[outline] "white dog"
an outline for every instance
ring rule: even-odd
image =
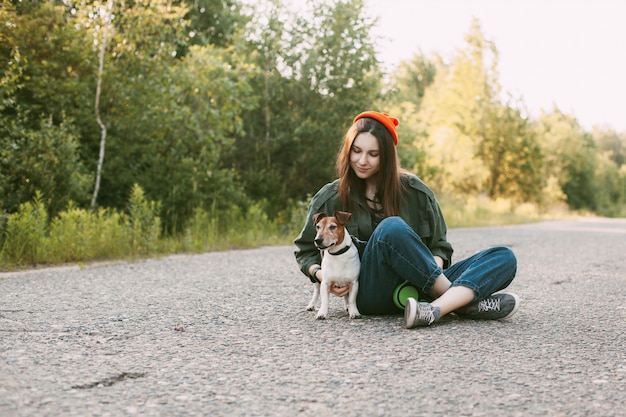
[[[314,294],[306,310],[315,310],[315,305],[321,295],[321,306],[316,316],[317,319],[326,319],[328,314],[329,295],[331,285],[341,286],[350,285],[349,293],[344,298],[347,310],[351,319],[361,317],[356,305],[356,299],[358,291],[358,280],[360,269],[360,261],[358,251],[345,227],[351,218],[351,213],[336,211],[333,216],[328,216],[324,213],[318,213],[313,216],[313,220],[316,227],[317,234],[314,240],[315,244],[322,253],[322,283],[314,283]]]

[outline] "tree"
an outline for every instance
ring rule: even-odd
[[[294,158],[289,155],[280,155],[281,147],[292,140],[292,133],[295,126],[292,117],[292,82],[284,73],[290,71],[289,55],[293,52],[286,27],[293,18],[279,1],[266,1],[256,5],[247,33],[248,42],[244,49],[248,51],[246,60],[250,68],[249,76],[250,92],[256,104],[243,112],[243,129],[235,138],[236,151],[232,153],[232,160],[227,162],[235,167],[241,174],[246,194],[256,201],[267,199],[273,206],[284,203],[286,191],[284,178],[280,178],[282,167]],[[237,45],[244,46],[242,41]]]
[[[437,71],[437,67],[441,65],[441,58],[437,56],[429,58],[421,52],[413,54],[411,59],[401,62],[391,75],[391,90],[387,95],[386,100],[394,103],[412,103],[417,111],[419,111],[426,89],[434,82]]]
[[[290,195],[303,197],[335,176],[334,163],[343,135],[351,123],[354,116],[375,103],[379,97],[381,84],[381,75],[374,42],[370,34],[375,22],[366,15],[363,0],[347,0],[343,1],[320,1],[313,10],[311,20],[298,20],[302,42],[297,46],[302,52],[301,58],[296,64],[293,72],[299,88],[293,99],[295,104],[293,116],[299,121],[294,133],[296,142],[292,145],[297,152],[295,159],[287,172],[288,177],[300,179],[291,185],[288,191]]]
[[[493,198],[504,197],[519,201],[537,201],[544,183],[541,177],[541,151],[535,131],[528,119],[509,102],[503,102],[498,77],[498,51],[494,44],[483,36],[478,20],[473,20],[465,40],[467,47],[458,51],[448,64],[441,61],[429,65],[419,61],[421,67],[427,68],[429,73],[435,73],[434,81],[425,90],[417,117],[420,121],[422,134],[419,145],[420,153],[425,150],[428,155],[419,165],[427,180],[440,191],[454,194],[469,195],[483,192]]]
[[[52,121],[52,117],[42,117],[37,120],[39,124],[35,125],[28,115],[19,110],[11,120],[0,122],[0,200],[3,210],[14,212],[25,202],[32,200],[38,191],[47,206],[50,214],[54,215],[66,207],[70,200],[83,204],[88,198],[87,191],[91,180],[79,158],[77,132],[69,119],[57,126]]]
[[[623,193],[626,188],[625,176],[626,170],[620,171],[620,167],[612,160],[609,152],[597,153],[595,164],[595,176],[594,181],[596,185],[594,189],[594,200],[595,210],[597,214],[604,216],[618,217],[626,214],[626,194]]]
[[[79,133],[75,119],[69,112],[84,102],[85,92],[78,79],[80,74],[86,74],[85,54],[80,42],[75,39],[75,33],[68,27],[64,8],[48,2],[34,2],[15,5],[6,2],[0,10],[0,59],[10,64],[0,70],[0,209],[12,212],[17,210],[20,204],[32,200],[38,190],[53,216],[71,200],[81,203],[88,201],[88,184],[90,179],[80,158]]]
[[[249,202],[241,186],[238,172],[227,163],[235,154],[234,139],[243,132],[243,114],[257,104],[248,80],[250,67],[243,62],[233,67],[233,53],[212,47],[192,47],[182,63],[171,71],[172,87],[164,98],[166,102],[176,103],[167,110],[167,122],[160,125],[152,134],[153,159],[142,159],[146,167],[146,190],[158,197],[168,209],[166,213],[170,226],[181,227],[196,207],[224,209],[233,205],[244,206]],[[164,177],[165,171],[172,174]]]
[[[576,119],[563,113],[556,108],[550,113],[545,113],[540,117],[539,134],[542,139],[542,146],[545,157],[545,178],[555,177],[566,196],[568,205],[574,209],[587,209],[594,210],[596,206],[594,196],[595,180],[596,148],[591,135],[583,130]]]
[[[22,85],[14,94],[12,103],[33,116],[28,119],[35,126],[39,126],[39,116],[52,116],[52,124],[59,125],[67,115],[79,126],[86,118],[93,122],[93,91],[90,87],[95,75],[89,40],[85,33],[74,25],[78,20],[67,7],[46,1],[34,1],[32,2],[18,2],[19,7],[14,7],[7,1],[0,10],[1,25],[0,30],[0,58],[5,62],[9,62],[12,51],[19,51],[22,80]]]
[[[402,166],[412,171],[425,179],[431,179],[437,176],[437,167],[429,163],[428,156],[428,134],[424,125],[419,117],[419,111],[421,107],[424,95],[428,87],[434,82],[438,67],[444,66],[439,56],[428,58],[420,52],[413,55],[411,59],[400,62],[397,68],[391,73],[390,80],[387,86],[387,92],[382,99],[381,109],[399,118],[400,123],[397,129],[399,134],[398,153]]]
[[[171,3],[187,10],[183,18],[186,22],[184,29],[186,35],[178,50],[178,56],[185,56],[190,46],[197,45],[213,45],[222,48],[230,47],[236,40],[238,33],[242,31],[249,20],[248,16],[243,13],[241,2],[234,0],[176,0]]]
[[[282,7],[278,1],[266,2],[259,5],[252,24],[250,58],[255,67],[251,84],[258,100],[258,107],[246,112],[243,134],[237,138],[236,159],[231,162],[241,173],[247,192],[252,198],[269,200],[272,206],[283,205],[290,199],[306,199],[307,195],[334,177],[334,163],[341,138],[354,116],[375,101],[379,91],[380,79],[373,41],[369,35],[373,22],[365,15],[363,1],[317,1],[304,13],[296,15]]]
[[[125,205],[132,186],[136,183],[147,189],[145,183],[145,167],[138,162],[153,154],[151,139],[152,132],[168,119],[151,112],[154,102],[166,109],[170,103],[163,101],[163,94],[171,89],[170,68],[179,62],[176,52],[180,39],[184,38],[182,18],[186,12],[186,8],[173,6],[164,0],[155,0],[144,3],[114,2],[110,31],[110,42],[103,57],[103,66],[107,68],[102,77],[102,88],[99,103],[99,113],[102,123],[107,126],[107,161],[102,167],[102,176],[98,193],[98,203],[103,206],[121,208]],[[101,10],[85,5],[76,14],[92,42],[91,54],[95,57],[99,56],[105,25],[99,25]],[[96,173],[102,142],[101,127],[94,121],[93,112],[94,107],[91,103],[91,128],[82,130],[83,158]],[[96,88],[96,80],[94,79],[91,92],[92,104]],[[93,75],[98,74],[98,66],[94,59]],[[151,199],[158,200],[159,195],[150,195]]]
[[[536,202],[540,200],[542,190],[545,185],[542,175],[542,157],[541,148],[533,127],[528,120],[521,115],[520,111],[509,105],[499,105],[495,103],[487,109],[480,122],[480,128],[478,132],[480,136],[477,153],[487,168],[489,173],[486,185],[486,194],[492,198],[508,198],[520,202]]]
[[[440,63],[436,71],[434,82],[426,89],[418,116],[422,122],[427,135],[427,148],[429,159],[430,172],[435,174],[430,180],[434,187],[443,192],[458,194],[474,194],[483,191],[489,176],[488,170],[478,153],[481,139],[480,124],[489,107],[493,105],[499,91],[497,80],[497,51],[494,45],[482,35],[478,21],[473,20],[466,38],[466,49],[459,49],[449,64]]]
[[[596,126],[592,130],[593,140],[597,147],[598,154],[596,159],[595,180],[595,193],[596,209],[599,214],[607,216],[626,216],[626,133],[619,134],[615,130],[601,128]]]
[[[100,148],[96,172],[96,177],[93,194],[90,207],[95,208],[100,185],[102,167],[104,160],[106,140],[106,126],[103,122],[100,115],[100,99],[102,83],[102,79],[104,70],[104,58],[107,45],[109,28],[111,25],[111,12],[113,4],[113,0],[108,0],[106,9],[102,8],[101,7],[102,21],[104,27],[102,37],[100,41],[99,53],[97,82],[95,98],[95,112],[96,120],[101,130],[101,135]]]
[[[612,129],[605,129],[597,126],[592,129],[592,134],[594,141],[597,145],[600,152],[606,152],[609,159],[616,163],[619,168],[626,163],[626,133],[619,133]]]

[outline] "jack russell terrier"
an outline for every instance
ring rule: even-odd
[[[345,227],[351,218],[351,213],[336,211],[333,216],[329,216],[324,213],[317,213],[312,217],[317,231],[314,242],[317,247],[322,253],[321,267],[322,271],[322,283],[314,283],[314,294],[306,310],[315,311],[315,305],[321,295],[321,306],[315,318],[320,319],[326,319],[328,314],[329,298],[331,284],[341,287],[349,285],[350,289],[348,294],[344,296],[346,308],[351,319],[361,317],[356,305],[356,301],[358,290],[358,280],[360,269],[360,260],[358,251]]]

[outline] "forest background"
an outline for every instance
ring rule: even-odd
[[[522,99],[503,90],[499,83],[497,45],[484,36],[478,19],[469,24],[463,46],[448,58],[419,51],[388,73],[383,72],[372,30],[377,22],[366,11],[362,0],[311,0],[306,12],[289,10],[280,0],[249,2],[233,0],[139,0],[135,1],[3,0],[0,10],[0,220],[1,267],[9,267],[219,249],[291,241],[300,230],[311,194],[335,177],[334,160],[342,138],[354,115],[368,109],[382,110],[400,118],[398,154],[404,167],[418,174],[438,195],[450,227],[533,220],[572,212],[614,217],[626,216],[626,133],[598,126],[586,131],[575,118],[556,108],[530,118]]]

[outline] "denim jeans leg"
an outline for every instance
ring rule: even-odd
[[[452,283],[452,286],[463,286],[468,287],[474,290],[475,296],[474,301],[479,301],[487,298],[494,293],[508,287],[514,278],[517,270],[517,261],[513,252],[510,248],[502,246],[497,246],[480,252],[468,258],[455,263],[443,272]]]
[[[415,232],[400,217],[391,217],[383,220],[375,230],[368,242],[362,255],[357,306],[362,314],[396,314],[400,312],[393,302],[393,292],[397,285],[407,280],[416,286],[420,292],[429,293],[436,279],[442,272],[441,268],[437,265],[430,251]]]

